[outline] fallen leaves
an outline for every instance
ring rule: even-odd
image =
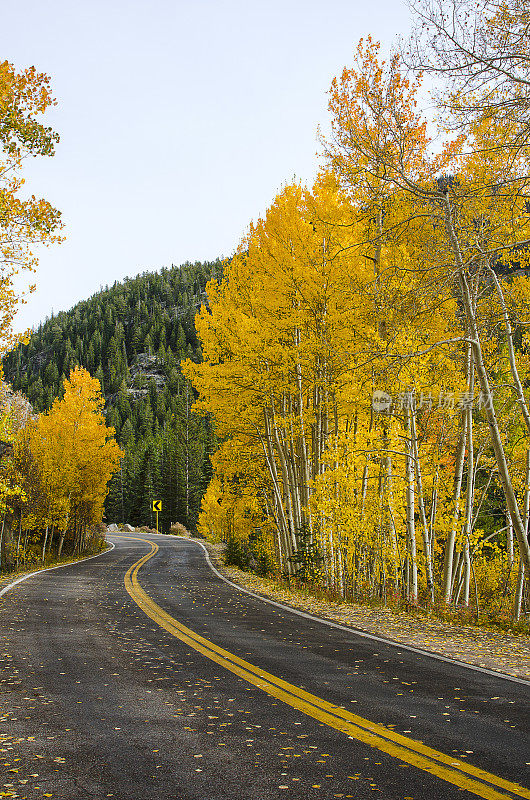
[[[216,565],[232,581],[267,598],[287,604],[304,611],[335,622],[417,648],[437,653],[445,657],[530,680],[530,637],[451,623],[443,622],[432,617],[393,611],[387,608],[374,608],[353,604],[324,601],[300,592],[288,590],[274,581],[244,572],[234,567]],[[218,547],[208,542],[207,547],[217,559],[220,554]]]

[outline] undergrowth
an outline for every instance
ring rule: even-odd
[[[342,605],[356,605],[370,608],[387,609],[395,613],[407,613],[420,619],[426,617],[456,625],[506,631],[515,634],[530,635],[530,615],[527,611],[517,622],[511,618],[511,609],[502,597],[490,607],[479,608],[478,616],[476,606],[449,606],[439,599],[432,603],[421,599],[415,604],[405,598],[388,594],[385,599],[368,595],[341,594],[324,586],[316,581],[306,581],[283,575],[269,573],[265,576],[256,570],[249,569],[247,560],[239,558],[231,549],[224,557],[224,564],[236,566],[244,571],[266,578],[279,589],[290,591],[305,598]]]

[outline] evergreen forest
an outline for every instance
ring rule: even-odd
[[[201,304],[206,302],[205,287],[207,280],[221,276],[222,264],[216,261],[182,265],[143,274],[103,289],[67,312],[62,312],[49,319],[33,332],[27,344],[20,344],[3,358],[5,379],[28,397],[35,412],[48,411],[61,392],[64,380],[75,366],[84,367],[101,382],[105,399],[106,423],[116,429],[116,438],[124,453],[119,470],[112,479],[105,507],[107,522],[126,522],[153,527],[155,522],[151,507],[153,498],[164,502],[158,525],[162,531],[168,531],[171,523],[177,521],[192,531],[195,527],[202,497],[211,476],[210,455],[214,446],[214,435],[210,417],[198,415],[190,411],[196,395],[189,381],[183,377],[180,366],[182,360],[200,361],[202,356],[193,320]]]

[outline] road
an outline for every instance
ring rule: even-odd
[[[483,673],[305,619],[236,590],[213,573],[199,544],[177,538],[136,533],[111,537],[114,549],[95,558],[34,576],[16,586],[0,600],[0,625],[2,631],[0,701],[0,797],[116,800],[238,800],[376,798],[387,800],[450,800],[463,797],[530,798],[529,784],[528,683]]]

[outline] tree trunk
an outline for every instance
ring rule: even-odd
[[[431,552],[429,533],[424,503],[423,492],[421,469],[419,458],[415,417],[415,408],[411,407],[411,418],[412,452],[414,457],[414,461],[418,494],[418,506],[422,528],[422,536],[425,564],[427,590],[428,590],[431,602],[434,602],[434,583]]]
[[[16,570],[18,570],[19,564],[19,554],[21,537],[22,529],[22,513],[20,510],[19,521],[19,526],[17,542],[16,557]]]
[[[52,525],[51,527],[49,539],[48,548],[48,558],[50,557],[51,553],[54,535],[54,526]]]
[[[461,430],[457,449],[452,503],[453,507],[453,515],[451,528],[448,534],[445,546],[442,588],[443,597],[445,602],[449,603],[451,599],[453,589],[454,567],[454,555],[455,543],[460,512],[460,502],[466,446],[466,440],[467,420],[465,409],[463,409],[461,419]]]
[[[522,559],[520,558],[514,601],[513,612],[512,616],[515,622],[520,619],[525,580],[524,568]],[[524,510],[524,515],[523,519],[527,537],[528,540],[528,531],[530,516],[530,447],[527,451],[525,481]]]
[[[415,475],[412,436],[412,411],[409,407],[407,411],[407,445],[406,468],[406,519],[408,543],[409,555],[410,560],[409,599],[416,604],[418,597],[418,580],[416,547],[415,526]]]
[[[42,556],[41,560],[43,565],[44,565],[46,550],[47,541],[48,537],[49,526],[47,525],[45,530],[45,534],[42,547]]]
[[[503,318],[506,336],[511,374],[516,388],[518,402],[524,422],[529,433],[530,433],[530,414],[524,393],[516,362],[511,325],[502,289],[496,274],[492,268],[487,269],[495,285],[503,312]]]
[[[448,193],[444,193],[446,229],[452,246],[457,268],[462,303],[467,320],[467,327],[472,339],[475,367],[478,381],[485,400],[485,414],[489,428],[491,441],[498,469],[506,500],[507,507],[519,545],[526,575],[530,577],[530,547],[520,513],[507,462],[500,431],[493,403],[489,380],[483,358],[480,337],[461,254],[454,227]]]
[[[399,574],[401,570],[401,559],[399,551],[399,547],[396,526],[393,511],[393,484],[392,463],[391,456],[387,454],[387,478],[388,516],[388,533],[392,548],[394,563],[394,587],[396,594],[399,590]]]
[[[0,573],[5,563],[4,542],[4,529],[5,525],[6,511],[4,511],[1,529],[0,532]]]
[[[467,475],[465,519],[463,548],[464,558],[464,599],[463,601],[466,608],[469,604],[469,597],[471,573],[470,538],[472,532],[475,476],[474,451],[472,406],[470,402],[465,408],[466,418],[467,460]],[[474,391],[474,365],[472,357],[469,364],[468,383],[468,399],[473,397]]]

